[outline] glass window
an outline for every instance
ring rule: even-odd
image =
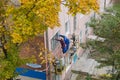
[[[73,63],[75,63],[77,61],[78,57],[76,53],[75,53],[73,57]]]
[[[65,24],[65,33],[69,33],[70,31],[69,21],[68,20]]]
[[[53,36],[52,40],[51,38],[51,49],[54,50],[58,44],[58,41],[54,39],[58,38],[58,32],[54,35],[56,36]]]
[[[85,26],[86,24],[86,28],[85,35],[89,34],[88,33],[88,24],[86,22]]]
[[[82,43],[82,31],[80,31],[80,43]]]
[[[76,30],[77,20],[76,16],[74,16],[74,21],[73,23],[74,27],[73,25],[74,28],[74,32]]]

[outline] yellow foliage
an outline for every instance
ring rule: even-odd
[[[47,62],[49,62],[51,65],[55,60],[55,59],[54,55],[50,52],[48,52],[48,55],[47,53],[45,57],[45,52],[44,54],[41,52],[40,51],[39,56],[40,60],[42,61],[41,64],[43,64]],[[44,49],[43,53],[44,52],[48,51],[45,49]]]
[[[7,9],[7,11],[6,15],[8,15],[8,13],[9,13],[13,14],[14,22],[14,27],[12,27],[12,33],[17,33],[15,34],[10,34],[12,35],[13,43],[19,43],[17,42],[21,43],[22,41],[26,41],[29,37],[44,33],[44,32],[48,27],[53,28],[57,26],[60,26],[59,19],[59,13],[61,10],[61,4],[62,4],[61,0],[20,0],[21,4],[22,2],[21,6],[18,7],[20,8],[14,8],[14,10],[12,6]],[[65,0],[64,6],[68,7],[68,13],[74,15],[78,14],[76,13],[80,13],[84,14],[88,13],[92,10],[96,11],[96,13],[99,9],[99,5],[97,1],[98,0]],[[19,39],[14,36],[15,35],[17,34],[19,38]]]
[[[12,39],[13,38],[12,42],[13,40],[13,43],[22,43],[22,41],[23,41],[21,36],[17,33],[12,33],[14,34],[11,34]]]
[[[9,6],[6,10],[5,16],[6,14],[7,18],[13,10],[15,8],[13,6]]]
[[[42,55],[42,52],[40,52],[39,57],[43,56]]]
[[[46,60],[42,60],[41,64],[47,63],[46,62]]]
[[[32,13],[32,11],[37,15],[38,15],[41,20],[41,21],[38,22],[42,22],[46,25],[52,28],[55,26],[59,25],[58,12],[59,14],[60,8],[61,0],[51,0],[53,1],[49,0],[37,0],[39,1],[35,0],[21,0],[21,3],[23,3],[22,7],[26,8],[26,6],[29,10],[30,9],[34,6],[33,5],[35,6],[34,9],[31,10]]]
[[[40,57],[41,60],[42,58],[42,60],[46,58],[42,57]]]
[[[106,77],[109,78],[113,76],[110,74],[102,74],[99,76],[104,77]]]
[[[88,13],[92,10],[95,10],[93,11],[98,12],[99,8],[99,5],[97,0],[65,0],[67,1],[66,5],[69,9],[68,14],[70,14],[77,15],[75,14],[80,13],[84,14]]]
[[[8,49],[9,47],[10,46],[6,43],[4,46],[5,49]]]

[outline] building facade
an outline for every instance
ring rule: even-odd
[[[56,59],[58,59],[62,62],[62,66],[64,67],[61,74],[54,74],[53,72],[52,79],[53,80],[65,80],[65,74],[66,76],[68,72],[69,74],[69,71],[72,65],[74,65],[76,61],[81,55],[84,51],[85,50],[80,47],[80,43],[85,43],[88,35],[89,35],[93,34],[92,29],[93,28],[90,28],[87,24],[90,20],[92,17],[96,17],[97,15],[96,13],[92,12],[89,14],[84,15],[82,14],[78,14],[74,16],[68,15],[67,13],[68,9],[63,5],[61,5],[61,9],[62,9],[60,13],[59,14],[60,21],[61,25],[60,27],[57,27],[53,29],[48,28],[48,30],[44,33],[45,43],[45,47],[51,51],[52,51],[52,52]],[[61,47],[60,42],[55,40],[55,38],[58,38],[60,34],[65,35],[70,41],[70,47],[68,51],[64,54],[63,53]],[[100,0],[100,12],[104,12],[104,9],[110,5],[111,4],[111,0]],[[76,38],[75,42],[76,46],[75,47],[76,51],[74,51],[74,47],[72,46],[73,44],[72,35],[75,34],[75,38]]]

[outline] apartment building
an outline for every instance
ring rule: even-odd
[[[96,13],[92,12],[89,14],[84,15],[82,14],[77,14],[76,16],[72,16],[67,14],[68,9],[65,6],[61,5],[61,7],[62,11],[59,14],[61,26],[59,27],[53,28],[55,29],[50,29],[50,28],[45,32],[44,36],[46,40],[45,41],[46,48],[50,50],[56,58],[57,59],[58,59],[62,62],[62,66],[64,66],[64,69],[63,69],[61,74],[53,74],[52,76],[52,80],[64,80],[65,78],[65,76],[68,72],[69,74],[69,71],[72,65],[74,65],[76,61],[79,57],[84,51],[85,50],[80,47],[80,43],[85,43],[88,35],[93,35],[93,31],[92,28],[90,28],[87,24],[90,20],[92,17],[96,17],[97,15]],[[64,54],[63,53],[61,49],[61,46],[58,40],[57,42],[55,39],[56,38],[61,34],[64,35],[70,40],[70,47],[68,51]],[[111,0],[100,0],[100,12],[104,12],[104,10],[106,7],[110,6],[111,2]],[[76,51],[71,51],[72,45],[72,39],[71,39],[73,34],[75,34],[76,42]],[[70,55],[73,54],[72,56]]]
[[[62,12],[60,12],[60,20],[61,26],[59,27],[53,28],[55,29],[50,29],[50,28],[46,31],[44,36],[46,37],[45,43],[47,50],[48,48],[51,52],[52,51],[53,54],[56,58],[57,59],[61,60],[62,64],[63,67],[64,65],[64,69],[63,69],[61,74],[53,74],[52,80],[62,80],[64,79],[66,74],[67,74],[67,72],[70,68],[75,62],[80,55],[82,54],[83,50],[79,45],[81,43],[85,43],[86,41],[86,36],[89,34],[88,27],[86,24],[90,19],[90,18],[94,16],[94,12],[92,12],[92,13],[88,15],[78,14],[77,15],[73,17],[73,16],[67,14],[67,8],[65,6],[61,5]],[[63,54],[60,43],[58,42],[60,41],[56,41],[55,38],[59,38],[58,37],[60,34],[65,35],[68,39],[69,37],[70,43],[70,47],[71,49],[72,45],[72,39],[71,39],[73,34],[75,34],[76,40],[76,45],[77,51],[74,53],[70,51],[70,49],[68,51],[64,54]],[[73,56],[70,55],[73,54]],[[72,60],[71,58],[72,56]]]
[[[77,59],[81,55],[84,50],[81,48],[79,44],[81,43],[85,43],[86,42],[86,38],[90,33],[88,26],[86,24],[90,19],[90,18],[94,16],[94,12],[92,12],[92,13],[88,15],[78,14],[75,16],[74,17],[70,15],[67,15],[67,8],[62,5],[61,4],[62,10],[62,12],[60,12],[60,20],[61,26],[57,28],[57,27],[53,29],[50,29],[50,28],[45,32],[45,36],[47,40],[44,41],[48,41],[46,43],[47,50],[48,48],[51,52],[52,50],[53,55],[62,62],[62,66],[64,66],[64,69],[63,69],[61,74],[53,74],[52,80],[64,80],[65,76],[68,72],[70,69],[72,65],[74,65]],[[70,49],[64,54],[63,54],[60,43],[53,38],[59,37],[57,36],[60,34],[65,35],[70,41],[70,48],[72,47],[72,43],[73,43],[72,39],[71,39],[73,34],[75,34],[76,42],[76,48],[77,50],[75,52]]]

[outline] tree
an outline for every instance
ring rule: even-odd
[[[76,15],[77,13],[81,13],[85,14],[91,12],[89,11],[93,10],[97,12],[99,8],[98,2],[95,0],[68,0],[64,1],[58,0],[44,0],[46,1],[42,0],[21,0],[21,5],[17,8],[12,7],[14,6],[10,6],[7,11],[9,11],[7,12],[13,15],[14,24],[12,25],[11,26],[12,30],[12,34],[11,35],[13,39],[14,43],[19,43],[25,40],[27,40],[25,39],[29,37],[27,36],[32,36],[37,35],[44,32],[48,27],[53,28],[60,25],[59,20],[59,13],[61,10],[60,5],[62,4],[69,8],[68,13],[69,14]],[[19,36],[17,39],[16,36]]]
[[[99,36],[100,37],[105,38],[105,41],[103,42],[98,41],[94,41],[90,42],[93,44],[89,44],[95,49],[97,49],[95,50],[99,52],[103,55],[108,54],[110,55],[102,57],[105,59],[103,60],[97,60],[102,63],[101,66],[112,66],[112,72],[111,70],[112,77],[110,77],[111,79],[109,80],[119,80],[120,78],[120,30],[119,32],[120,28],[120,8],[119,3],[117,6],[117,4],[113,6],[114,7],[109,8],[105,11],[108,11],[104,13],[100,16],[102,18],[100,19],[96,19],[96,24],[95,22],[96,26],[92,28],[94,28],[94,31],[95,35]]]
[[[74,15],[78,13],[82,13],[84,14],[90,12],[91,10],[98,11],[99,7],[98,2],[95,0],[67,0],[63,1],[59,0],[21,0],[19,1],[19,5],[17,4],[13,4],[14,0],[0,0],[0,48],[1,52],[0,57],[0,70],[1,68],[0,75],[0,79],[5,80],[5,79],[9,79],[12,77],[14,77],[14,74],[15,68],[24,63],[20,58],[19,55],[19,47],[25,42],[35,36],[43,34],[44,32],[48,27],[53,28],[60,25],[59,20],[59,13],[61,10],[60,6],[62,4],[69,8],[68,12],[69,14],[73,14]]]

